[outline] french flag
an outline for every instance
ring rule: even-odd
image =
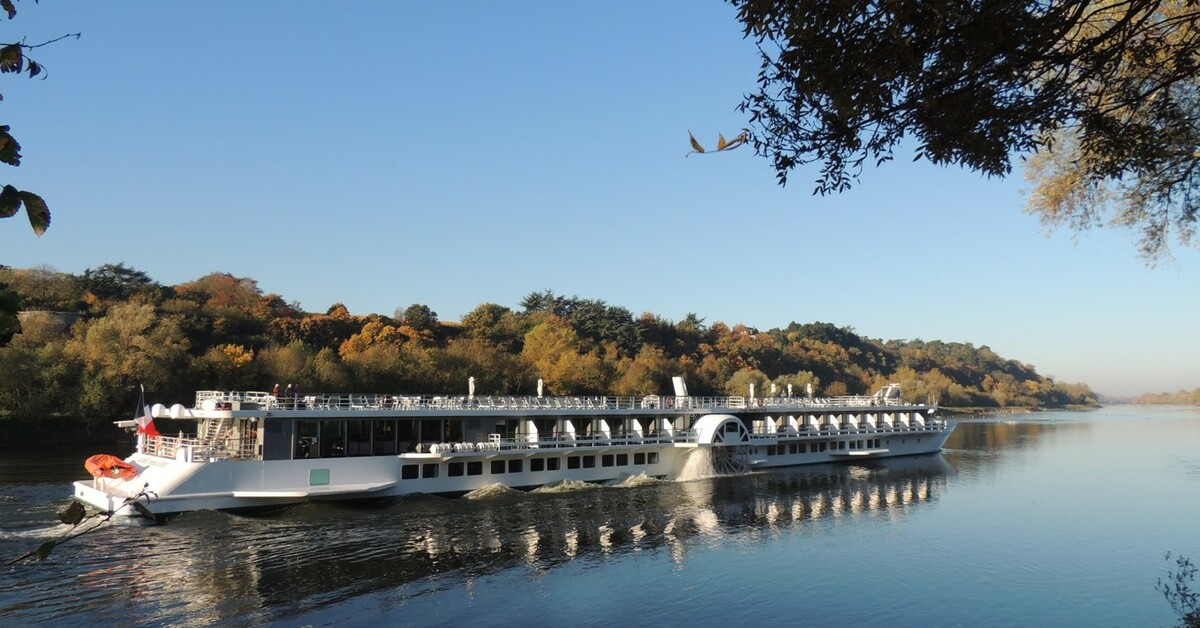
[[[146,435],[150,437],[158,437],[160,434],[154,426],[150,405],[144,405],[144,415],[135,418],[138,428],[138,432]]]

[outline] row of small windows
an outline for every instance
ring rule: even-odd
[[[864,439],[852,441],[827,441],[808,443],[804,442],[773,445],[767,446],[767,456],[813,453],[851,449],[876,449],[881,447],[882,439]]]
[[[446,475],[450,477],[473,476],[483,475],[484,461],[453,461],[446,463]],[[435,478],[439,477],[440,467],[439,463],[402,465],[401,479]],[[489,471],[493,476],[508,473],[522,473],[524,468],[525,459],[491,460]],[[529,459],[529,468],[530,472],[556,471],[561,468],[562,458],[556,457],[537,457]],[[566,456],[567,469],[595,468],[597,455]],[[600,455],[601,467],[628,466],[630,462],[630,453]],[[659,458],[658,452],[638,452],[631,455],[634,465],[658,464]]]

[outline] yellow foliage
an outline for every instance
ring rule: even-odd
[[[228,344],[223,347],[223,352],[231,361],[235,368],[239,368],[244,365],[250,363],[254,357],[254,353],[252,349],[248,349],[241,345]]]

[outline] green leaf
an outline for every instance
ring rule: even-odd
[[[33,229],[38,236],[42,236],[50,224],[50,213],[47,205],[41,197],[31,192],[23,191],[19,191],[18,194],[25,205],[26,211]]]
[[[54,540],[50,540],[41,544],[37,549],[35,553],[39,560],[42,560],[48,558],[58,543]]]
[[[0,125],[0,162],[15,166],[19,166],[21,157],[20,152],[20,145],[18,141],[9,134],[9,125]]]
[[[24,66],[24,56],[22,48],[19,44],[9,44],[0,48],[0,73],[17,73],[21,72]]]
[[[58,517],[61,522],[65,524],[74,526],[79,524],[85,518],[86,511],[82,503],[77,501],[72,501],[66,508],[58,512]]]
[[[7,218],[15,215],[21,204],[21,199],[18,190],[10,185],[5,185],[0,192],[0,218]]]

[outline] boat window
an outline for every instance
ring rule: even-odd
[[[647,452],[647,460],[648,464],[658,464],[659,458],[658,452]]]
[[[401,419],[396,422],[396,430],[398,442],[397,447],[397,453],[404,453],[414,451],[416,445],[419,441],[417,430],[417,423],[415,419]]]
[[[518,473],[522,472],[523,468],[523,461],[520,459],[508,460],[508,473]]]
[[[797,454],[799,451],[799,445],[796,443],[793,443],[789,444],[789,453],[792,454]]]
[[[560,458],[550,458],[546,460],[547,466],[547,470],[556,471],[560,469]]]
[[[628,454],[621,453],[616,455],[616,462],[617,466],[628,466],[629,462],[628,458]]]
[[[397,453],[396,438],[396,421],[392,420],[377,420],[373,422],[373,455],[393,455]]]
[[[634,453],[634,465],[644,465],[646,462],[646,453]]]
[[[458,477],[464,475],[464,462],[450,462],[447,466],[448,471],[447,475],[451,477]]]
[[[419,472],[419,466],[414,464],[403,465],[402,468],[401,478],[406,480],[409,479],[414,479],[418,478]]]
[[[541,458],[534,458],[530,460],[530,472],[539,472],[544,470],[545,464],[545,459]]]
[[[777,455],[777,447],[774,445],[768,445],[767,448],[767,455],[769,456],[773,456]]]
[[[371,421],[367,420],[352,420],[346,422],[347,438],[347,448],[346,452],[348,456],[363,456],[372,455],[371,444]]]
[[[595,468],[595,455],[589,455],[587,456],[583,456],[583,468]]]
[[[614,456],[611,454],[604,454],[601,458],[601,463],[603,467],[610,467],[614,466]]]
[[[435,463],[427,463],[422,466],[422,478],[435,478],[439,476],[439,464]]]
[[[505,473],[506,466],[505,461],[501,460],[493,460],[491,463],[491,467],[490,474],[501,474]]]
[[[473,461],[467,463],[467,475],[472,476],[482,475],[483,471],[483,466],[482,461]]]
[[[295,426],[296,434],[295,449],[293,455],[293,459],[298,459],[315,458],[319,457],[318,437],[319,435],[319,421],[305,420],[303,421],[296,421]]]
[[[567,460],[568,469],[576,469],[580,468],[581,464],[581,458],[578,456],[569,456]]]
[[[321,421],[320,432],[320,447],[321,457],[340,457],[345,456],[345,422],[338,420]]]
[[[808,451],[808,444],[806,443],[802,443],[798,444],[798,449],[797,453],[807,453]]]
[[[420,421],[420,441],[429,443],[448,442],[444,434],[444,421],[440,419],[425,419]]]

